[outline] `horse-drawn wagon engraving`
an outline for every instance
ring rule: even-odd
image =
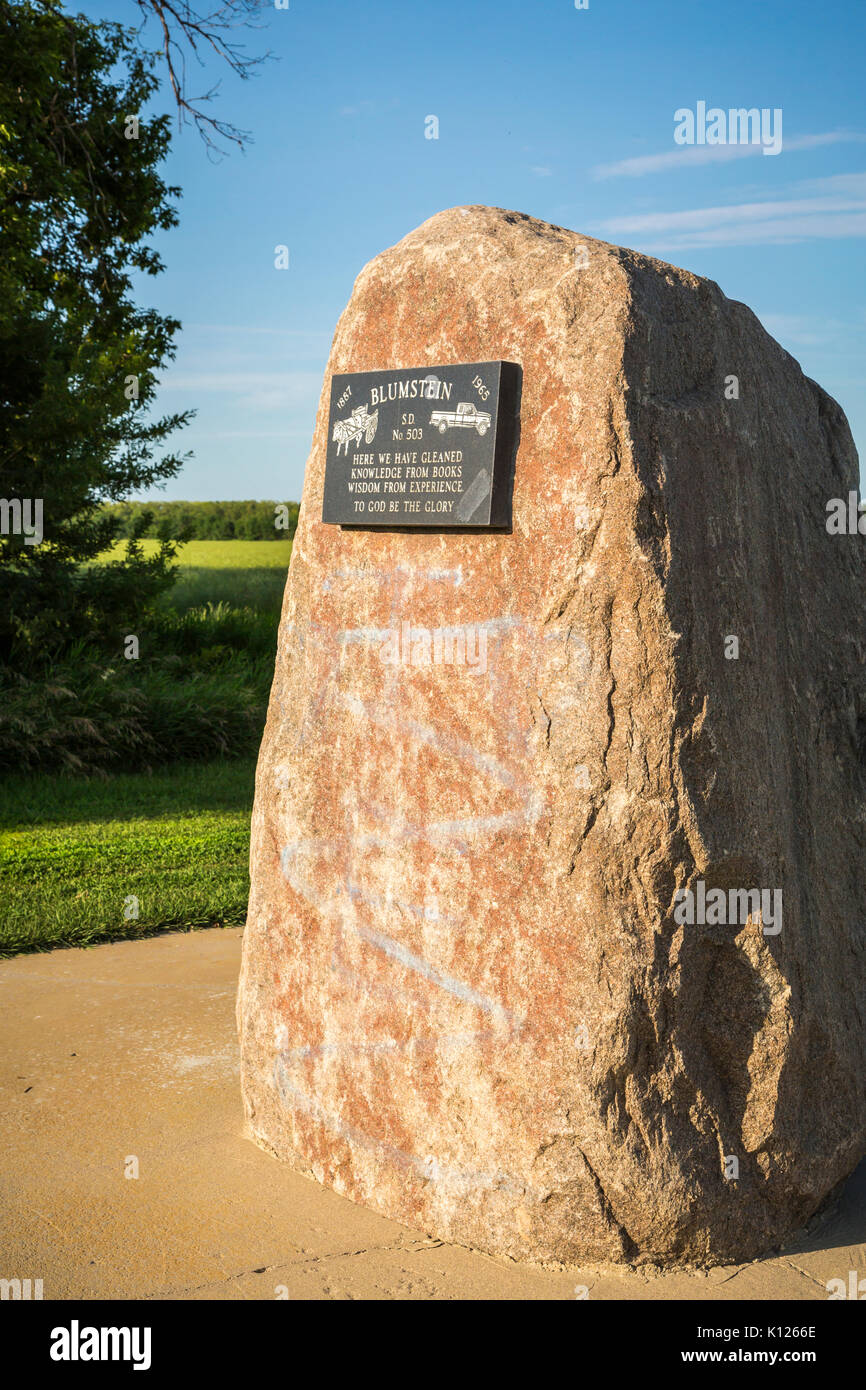
[[[363,438],[368,445],[374,440],[378,425],[378,409],[371,414],[365,404],[354,408],[349,417],[335,422],[333,430],[332,441],[337,443],[337,456],[342,448],[347,456],[350,443],[359,444]]]

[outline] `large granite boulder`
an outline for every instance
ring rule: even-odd
[[[352,1199],[442,1237],[523,1260],[743,1260],[771,1247],[806,1220],[866,1151],[866,899],[864,892],[864,538],[828,532],[826,503],[857,488],[857,458],[843,413],[743,307],[694,274],[515,213],[473,206],[440,213],[364,268],[337,328],[319,409],[283,609],[273,689],[258,767],[251,851],[252,887],[238,1003],[244,1099],[252,1133],[263,1146]],[[331,373],[495,359],[517,362],[524,373],[511,532],[348,530],[320,522]],[[469,646],[437,661],[423,635],[457,627]]]

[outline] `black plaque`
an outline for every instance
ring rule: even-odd
[[[322,521],[349,526],[474,527],[506,527],[510,526],[511,489],[518,422],[520,368],[511,362],[496,361],[340,374],[332,377]]]

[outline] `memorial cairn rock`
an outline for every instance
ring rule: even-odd
[[[269,1151],[355,1201],[436,1236],[525,1261],[719,1262],[748,1259],[775,1247],[808,1219],[866,1151],[866,915],[864,899],[864,538],[828,524],[828,504],[857,492],[857,457],[843,412],[764,330],[750,310],[686,271],[512,212],[469,206],[438,214],[363,269],[336,331],[319,407],[285,596],[252,821],[251,894],[238,1002],[244,1102],[252,1136]]]

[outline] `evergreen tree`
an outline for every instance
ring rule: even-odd
[[[166,186],[159,171],[169,146],[169,116],[142,117],[157,84],[152,62],[129,29],[64,13],[57,0],[0,0],[0,497],[5,500],[0,538],[0,661],[47,661],[72,640],[116,647],[119,630],[135,630],[136,616],[171,579],[171,544],[147,559],[133,539],[122,562],[92,564],[117,535],[118,519],[102,505],[172,477],[183,464],[176,452],[161,453],[169,436],[190,418],[190,412],[154,417],[151,411],[160,372],[173,356],[177,321],[133,302],[132,274],[156,275],[163,267],[148,238],[175,225],[178,189]],[[14,504],[30,502],[30,518],[41,510],[42,543],[22,534]],[[147,530],[147,513],[139,513],[133,534]]]

